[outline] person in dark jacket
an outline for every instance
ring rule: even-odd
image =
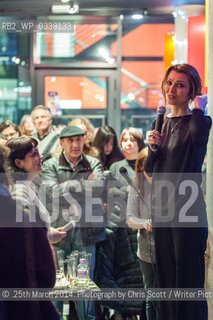
[[[68,126],[61,131],[60,136],[60,142],[63,150],[61,154],[53,158],[46,161],[43,166],[42,178],[43,186],[47,192],[47,205],[53,220],[53,226],[61,227],[67,223],[72,218],[75,226],[69,232],[65,240],[55,246],[55,250],[63,249],[66,255],[70,254],[73,250],[84,251],[92,254],[92,263],[90,277],[93,279],[95,264],[95,259],[96,243],[105,240],[104,220],[101,199],[104,184],[103,177],[102,167],[98,159],[83,154],[84,138],[84,131],[78,127],[74,126]],[[95,203],[93,206],[93,198],[98,198]],[[54,201],[58,204],[54,206]],[[81,319],[84,319],[82,314]]]
[[[96,280],[98,285],[105,288],[139,288],[143,287],[142,276],[139,263],[139,259],[136,254],[137,250],[137,231],[129,228],[126,223],[126,209],[129,186],[127,182],[120,172],[120,168],[124,167],[127,171],[129,176],[134,180],[135,172],[135,165],[138,154],[144,147],[144,142],[143,137],[140,131],[132,127],[123,129],[120,139],[120,145],[122,150],[125,154],[126,158],[111,165],[109,174],[107,178],[109,183],[115,186],[108,189],[107,210],[107,224],[109,232],[107,241],[99,245],[97,260]],[[129,301],[103,301],[102,304],[116,310],[116,316],[119,319],[135,319],[136,315],[141,313],[142,303],[133,300]]]

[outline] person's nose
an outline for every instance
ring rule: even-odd
[[[73,141],[73,147],[76,148],[79,146],[79,142],[77,141]]]
[[[110,146],[107,142],[106,147],[107,152],[108,151],[110,147]]]
[[[169,89],[169,92],[174,93],[175,93],[176,89],[175,84],[172,84]]]
[[[128,146],[132,144],[132,142],[129,138],[127,141],[127,144]]]

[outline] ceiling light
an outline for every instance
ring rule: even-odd
[[[52,13],[56,14],[60,14],[67,13],[72,14],[79,13],[79,6],[78,4],[73,2],[74,1],[69,1],[70,3],[66,5],[53,5],[51,9],[52,9]]]
[[[79,5],[77,3],[71,2],[70,1],[70,6],[68,10],[68,13],[73,14],[79,13]]]
[[[71,0],[61,0],[62,3],[66,3],[70,1]]]
[[[137,20],[139,20],[143,18],[143,15],[141,14],[133,14],[132,17],[132,19]]]
[[[69,5],[53,5],[51,9],[52,9],[52,13],[57,14],[64,13],[68,13],[68,11],[70,7]]]
[[[144,17],[148,15],[148,11],[145,7],[144,9],[138,9],[133,11],[131,15],[132,19],[137,20],[143,19]]]

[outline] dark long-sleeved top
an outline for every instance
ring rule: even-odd
[[[211,127],[211,118],[204,115],[202,111],[198,109],[194,109],[191,115],[187,115],[180,117],[176,117],[166,118],[163,127],[162,131],[164,135],[162,145],[157,153],[150,152],[146,164],[145,168],[147,172],[189,172],[196,173],[201,172],[201,168],[206,151],[207,142],[208,142],[209,131]]]
[[[186,201],[193,195],[193,202],[188,209],[187,212],[198,212],[202,213],[205,209],[205,205],[200,187],[201,179],[200,173],[206,151],[209,133],[212,122],[210,117],[204,115],[202,111],[198,109],[194,109],[191,115],[187,115],[180,117],[173,117],[165,119],[162,130],[163,136],[162,144],[157,152],[153,152],[149,149],[149,154],[145,166],[145,171],[152,174],[153,178],[152,183],[152,191],[153,195],[152,202],[152,208],[156,210],[160,200],[157,197],[156,181],[168,181],[172,183],[167,186],[169,191],[174,190],[174,196],[170,197],[170,202],[165,201],[166,192],[162,193],[161,209],[172,208],[175,202],[176,213],[180,211]],[[201,222],[205,224],[205,221]]]

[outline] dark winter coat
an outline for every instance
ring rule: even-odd
[[[121,167],[125,167],[129,173],[130,177],[134,178],[134,170],[129,165],[128,160],[125,159],[115,163],[110,168],[112,174],[107,177],[112,181],[113,177],[116,181],[117,186],[112,192],[113,203],[107,203],[108,207],[112,207],[112,211],[108,212],[108,233],[107,240],[100,244],[97,251],[96,266],[96,282],[99,287],[106,288],[143,288],[142,274],[140,269],[139,260],[136,254],[137,250],[137,230],[129,229],[126,223],[126,215],[127,189],[128,185],[124,178],[120,174],[119,170]],[[131,314],[140,314],[143,302],[129,301],[114,301],[110,300],[101,302],[101,303],[117,310],[122,313]]]

